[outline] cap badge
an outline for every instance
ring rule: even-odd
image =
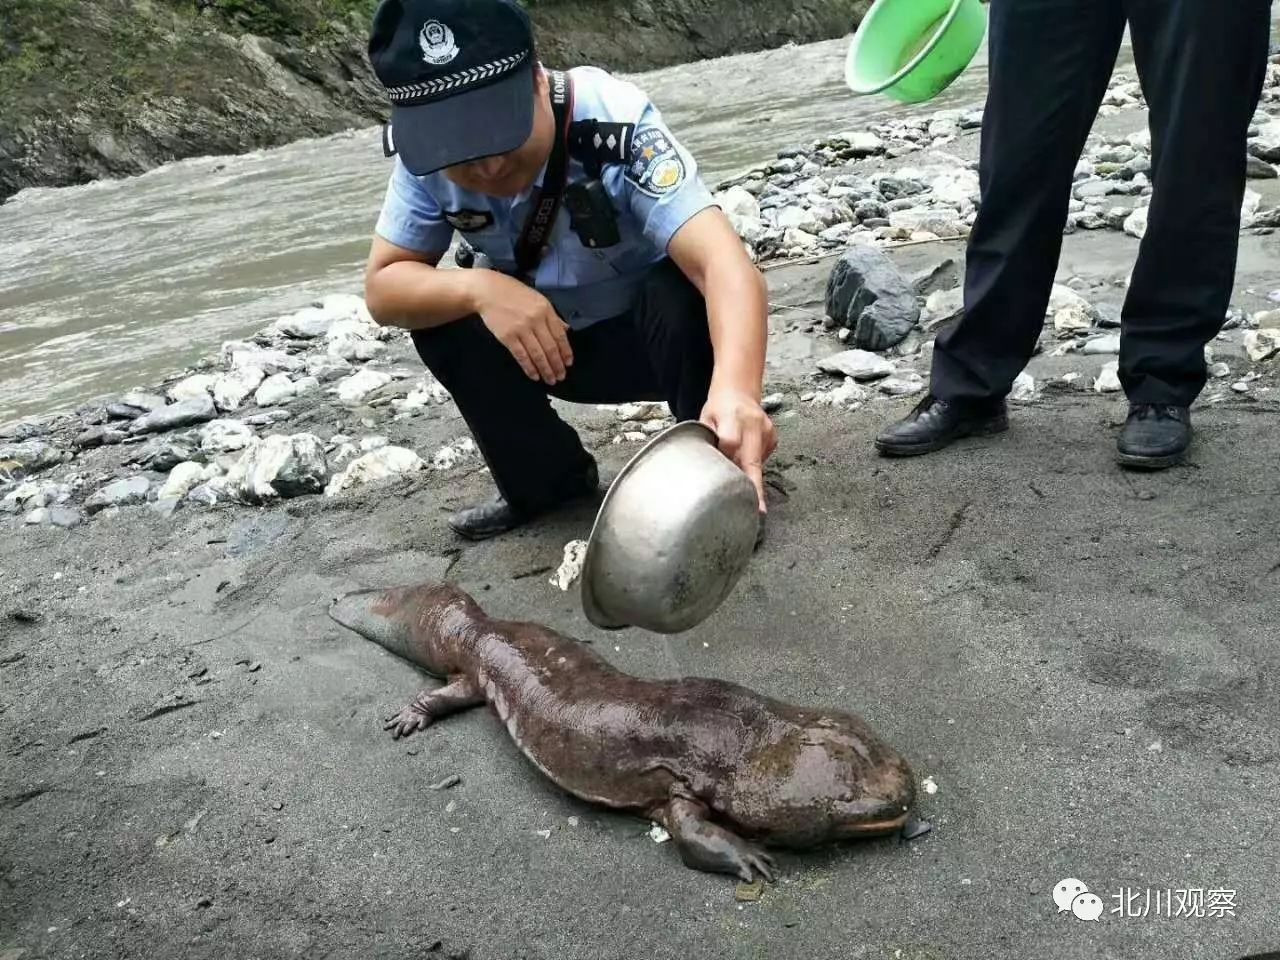
[[[425,62],[435,65],[442,65],[450,62],[460,53],[453,34],[449,27],[437,20],[429,20],[423,25],[419,38],[419,42]]]

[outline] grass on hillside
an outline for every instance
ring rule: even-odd
[[[35,114],[72,112],[78,104],[116,101],[140,94],[179,95],[219,84],[228,65],[211,32],[260,34],[286,43],[305,44],[323,40],[340,23],[361,32],[366,29],[378,0],[1,0],[0,5],[0,117],[24,118]]]

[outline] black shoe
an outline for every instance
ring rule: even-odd
[[[1162,404],[1136,403],[1130,405],[1129,415],[1117,442],[1117,460],[1123,466],[1141,469],[1162,469],[1179,463],[1190,443],[1192,432],[1188,407]]]
[[[940,400],[929,394],[905,418],[887,427],[875,440],[876,447],[883,455],[904,456],[928,453],[943,448],[958,438],[974,435],[990,435],[1002,432],[1008,429],[1007,408],[1004,400],[981,402],[960,402]]]
[[[529,522],[539,516],[553,510],[589,500],[598,495],[600,491],[598,468],[593,461],[585,472],[575,477],[564,485],[555,501],[537,512],[516,509],[500,495],[485,503],[455,513],[448,521],[451,528],[459,535],[471,540],[484,540],[512,530]]]

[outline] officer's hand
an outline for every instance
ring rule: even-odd
[[[776,435],[773,423],[754,396],[742,390],[712,387],[701,415],[701,421],[716,432],[719,442],[719,449],[745,472],[756,488],[761,513],[767,512],[763,481],[763,464],[776,448]]]
[[[539,292],[512,278],[493,271],[475,271],[480,288],[475,296],[476,310],[489,330],[511,353],[529,378],[553,385],[564,380],[574,357],[566,334],[569,327],[560,319],[551,303]]]

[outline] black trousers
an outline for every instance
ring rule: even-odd
[[[1034,352],[1057,267],[1075,169],[1112,73],[1127,20],[1137,69],[1150,112],[1153,193],[1148,222],[1122,312],[1120,379],[1131,402],[1190,405],[1207,381],[1202,347],[1222,329],[1233,286],[1245,181],[1247,130],[1259,100],[1267,62],[1271,0],[989,0],[989,89],[982,134],[980,162],[981,206],[968,244],[963,317],[936,340],[931,379],[932,394],[945,400],[1002,398]]]
[[[576,433],[552,408],[549,396],[577,403],[620,403],[640,400],[665,401],[678,420],[698,419],[707,397],[714,364],[704,297],[672,261],[666,259],[653,268],[632,311],[568,334],[574,358],[564,381],[553,386],[529,379],[509,352],[476,315],[412,334],[418,353],[431,372],[452,395],[490,469],[500,494],[516,508],[537,512],[554,503],[565,483],[579,477],[593,462]]]

